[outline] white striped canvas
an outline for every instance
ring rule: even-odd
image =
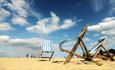
[[[52,50],[52,44],[51,40],[44,40],[42,43],[41,47],[42,49],[41,48],[42,52],[51,52]]]

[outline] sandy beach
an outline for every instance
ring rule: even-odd
[[[101,60],[97,60],[101,65],[99,66],[94,63],[90,62],[85,63],[84,61],[83,63],[81,59],[72,59],[69,63],[65,64],[63,64],[63,63],[65,59],[63,58],[54,58],[50,61],[47,61],[47,59],[31,58],[0,58],[0,70],[115,70],[115,62],[112,62],[108,60],[106,61]]]

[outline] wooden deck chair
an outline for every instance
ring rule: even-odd
[[[66,40],[62,41],[59,45],[60,49],[62,52],[66,52],[69,53],[69,54],[66,59],[64,63],[65,64],[69,62],[73,56],[74,55],[78,57],[81,57],[82,59],[82,56],[76,53],[75,52],[78,47],[82,47],[81,48],[84,54],[85,52],[87,54],[85,59],[89,60],[90,62],[92,60],[90,55],[82,39],[84,36],[87,30],[88,24],[86,24],[86,25],[82,30],[80,33],[79,37],[76,38],[76,42],[74,46],[71,51],[65,50],[67,49],[62,48],[63,43],[64,43],[69,40]]]
[[[96,57],[97,55],[98,54],[102,59],[105,58],[103,59],[108,59],[108,58],[112,61],[114,61],[114,59],[107,50],[103,45],[103,40],[104,42],[105,38],[101,38],[103,39],[98,40],[98,44],[92,48],[89,52],[92,57],[92,59]],[[107,54],[109,57],[104,56],[99,53],[101,50],[104,50]]]
[[[102,44],[105,39],[103,39],[99,40],[97,46],[92,50],[89,52],[86,47],[82,39],[84,36],[87,30],[88,25],[88,23],[80,33],[79,37],[75,39],[77,40],[74,46],[71,51],[65,50],[67,49],[62,48],[63,43],[67,42],[68,41],[70,40],[63,40],[59,45],[60,49],[62,52],[66,52],[69,53],[69,54],[64,63],[65,64],[69,62],[73,56],[74,55],[78,57],[84,58],[85,60],[92,61],[95,56],[96,58],[97,54],[98,52],[99,54],[100,48],[102,48],[109,54],[105,48],[104,48]],[[76,49],[80,46],[83,52],[84,54],[85,52],[85,57],[82,56],[76,53],[75,54]],[[95,48],[96,53],[95,51],[95,54],[93,53],[94,51],[93,51]],[[113,59],[112,57],[111,59]],[[92,53],[94,54],[91,54]],[[110,55],[110,57],[111,57],[111,56]]]
[[[52,42],[49,40],[44,40],[41,45],[41,58],[49,58],[49,62],[53,56],[54,52],[52,48]],[[52,55],[50,56],[46,56],[48,57],[43,56],[44,53],[48,53]]]

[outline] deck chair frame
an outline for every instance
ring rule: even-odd
[[[109,56],[110,56],[111,60],[114,60],[106,49],[103,45],[103,41],[106,39],[102,39],[100,42],[100,40],[98,41],[99,47],[96,52],[93,56],[93,58],[87,49],[85,45],[83,40],[82,39],[84,36],[87,30],[88,25],[88,23],[82,31],[81,31],[77,41],[76,42],[74,46],[71,51],[65,50],[67,49],[62,48],[62,44],[66,42],[67,40],[62,41],[59,45],[60,46],[60,50],[63,52],[65,52],[69,53],[69,54],[66,59],[64,63],[65,64],[69,62],[73,56],[74,55],[78,57],[80,57],[88,61],[92,61],[94,57],[95,58],[96,57],[102,47],[105,51],[106,51]],[[85,52],[85,57],[82,56],[74,52],[76,51],[78,47],[82,47],[81,48],[83,52],[84,54]]]
[[[100,40],[98,40],[98,46],[97,50],[93,56],[92,55],[92,60],[94,58],[99,54],[101,58],[102,57],[103,59],[103,57],[107,59],[110,58],[111,61],[114,61],[114,59],[110,54],[105,47],[104,48],[103,41],[106,39],[104,38]],[[104,57],[106,56],[100,55],[99,51],[100,53],[100,49],[101,51],[102,49],[106,52],[109,57]]]
[[[78,39],[75,44],[71,51],[70,51],[63,49],[61,45],[65,42],[67,41],[63,41],[58,45],[60,46],[60,50],[63,52],[65,52],[69,53],[69,54],[66,59],[64,63],[65,64],[69,62],[73,56],[74,55],[82,58],[83,57],[78,54],[74,52],[76,51],[78,47],[81,47],[82,51],[87,54],[87,58],[85,59],[90,60],[91,60],[90,56],[86,47],[82,39],[84,36],[87,30],[88,24],[86,24],[86,25],[82,30],[80,33],[79,37],[76,39]]]

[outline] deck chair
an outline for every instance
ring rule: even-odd
[[[87,30],[88,24],[86,24],[86,25],[82,30],[80,33],[80,34],[76,39],[75,37],[76,41],[76,42],[74,46],[71,51],[69,51],[63,48],[62,47],[63,44],[69,40],[64,40],[61,42],[60,42],[59,46],[61,51],[64,52],[69,53],[69,54],[66,59],[64,63],[65,64],[69,62],[73,56],[74,55],[78,57],[84,58],[82,56],[77,53],[74,52],[76,51],[78,47],[81,47],[82,51],[87,54],[85,59],[89,60],[90,62],[92,60],[90,55],[82,39],[83,39],[84,36]]]
[[[105,39],[106,38],[101,38],[103,39],[98,40],[98,44],[93,47],[89,52],[89,53],[92,57],[92,59],[96,57],[98,54],[99,56],[100,57],[103,59],[103,58],[106,59],[111,59],[109,60],[114,61],[114,59],[103,45],[103,43]],[[104,50],[107,54],[104,56],[100,54],[101,49],[102,50]],[[107,58],[107,56],[108,56],[108,57]]]
[[[52,59],[54,52],[52,49],[52,42],[49,40],[44,40],[41,45],[41,57],[39,58],[49,58],[49,61]],[[45,53],[50,54],[52,55],[46,57],[42,55]]]
[[[114,60],[107,51],[103,45],[103,41],[106,39],[104,38],[98,41],[98,45],[97,43],[96,47],[95,47],[91,50],[89,52],[85,45],[82,39],[84,36],[87,30],[88,25],[88,23],[85,27],[80,33],[79,37],[75,39],[77,40],[74,46],[71,51],[65,50],[67,49],[62,48],[63,43],[67,42],[68,41],[70,40],[63,40],[59,45],[61,51],[64,52],[70,53],[69,54],[64,63],[65,64],[69,62],[73,56],[74,55],[78,57],[80,57],[88,61],[92,61],[94,57],[96,57],[102,47],[105,51],[106,51],[109,56],[110,56],[111,60]],[[75,53],[75,52],[78,47],[81,47],[81,48],[83,52],[84,54],[85,52],[85,57],[82,56],[77,53]],[[80,45],[81,46],[79,46],[79,45]]]

